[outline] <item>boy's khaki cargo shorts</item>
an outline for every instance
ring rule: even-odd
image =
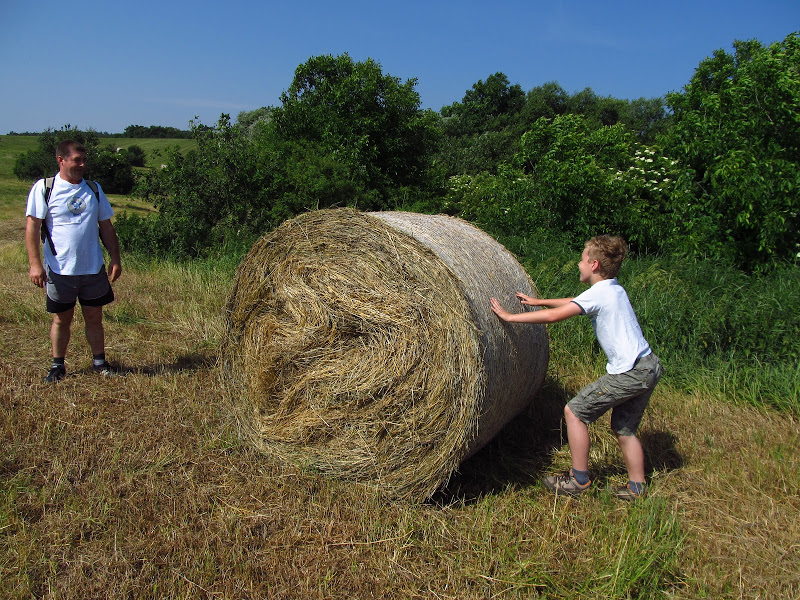
[[[630,436],[635,435],[652,393],[663,372],[661,364],[657,356],[653,352],[638,359],[631,370],[620,374],[607,374],[582,389],[578,393],[568,404],[574,415],[587,425],[592,423],[609,410],[613,409],[611,420],[611,428],[617,435]]]

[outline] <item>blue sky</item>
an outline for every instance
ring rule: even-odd
[[[526,90],[554,80],[571,94],[589,86],[599,95],[621,98],[652,98],[683,89],[701,60],[720,48],[731,51],[734,39],[756,39],[768,45],[800,29],[800,0],[658,2],[548,1],[440,2],[433,0],[316,2],[235,0],[186,2],[166,0],[58,2],[50,0],[0,0],[0,83],[0,134],[56,128],[67,125],[121,133],[128,124],[163,125],[186,129],[193,118],[210,125],[224,112],[235,118],[239,111],[280,104],[279,95],[290,86],[295,68],[315,55],[347,53],[356,60],[372,58],[382,65],[383,72],[404,80],[415,78],[423,107],[436,109],[460,100],[473,84],[499,71]]]

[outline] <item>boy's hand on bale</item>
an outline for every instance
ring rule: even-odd
[[[516,296],[520,301],[520,303],[524,305],[536,306],[540,305],[536,301],[537,299],[530,296],[525,295],[517,291]]]
[[[507,321],[510,314],[502,306],[496,298],[492,297],[490,301],[491,310],[502,320]]]

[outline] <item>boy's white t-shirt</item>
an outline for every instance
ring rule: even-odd
[[[599,281],[572,300],[581,307],[584,313],[590,317],[597,338],[608,359],[606,369],[609,374],[623,373],[633,368],[636,360],[651,353],[649,345],[645,339],[625,289],[614,278]]]
[[[107,198],[98,183],[98,199],[83,179],[80,184],[72,184],[56,175],[48,204],[44,200],[44,179],[37,181],[32,188],[28,197],[26,216],[32,216],[43,220],[49,231],[56,250],[56,256],[52,253],[49,242],[44,242],[44,261],[53,273],[64,275],[86,275],[98,273],[104,264],[103,255],[99,237],[98,222],[110,219],[114,213]]]

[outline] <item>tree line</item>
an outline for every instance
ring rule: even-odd
[[[278,105],[240,113],[234,121],[224,113],[213,127],[192,126],[197,150],[169,153],[165,168],[138,176],[134,193],[154,203],[160,210],[149,218],[121,215],[116,224],[123,244],[155,255],[196,256],[228,246],[249,246],[253,239],[298,213],[315,208],[349,206],[370,210],[409,210],[457,214],[496,234],[551,237],[577,244],[599,231],[623,234],[637,251],[727,259],[747,270],[767,270],[782,264],[797,264],[800,191],[800,36],[796,32],[767,47],[756,41],[735,41],[732,52],[718,50],[701,62],[683,89],[663,98],[627,100],[598,96],[589,88],[571,95],[553,81],[526,91],[499,72],[473,84],[461,100],[436,111],[422,109],[414,78],[406,81],[384,73],[375,60],[355,61],[348,55],[313,57],[299,67]]]
[[[181,130],[175,127],[163,126],[152,126],[130,125],[125,128],[123,133],[114,133],[94,131],[97,136],[101,138],[148,138],[171,139],[191,139],[193,132],[190,130]],[[6,135],[13,136],[38,136],[48,132],[17,132],[11,131]],[[70,125],[66,125],[64,129],[70,129]]]

